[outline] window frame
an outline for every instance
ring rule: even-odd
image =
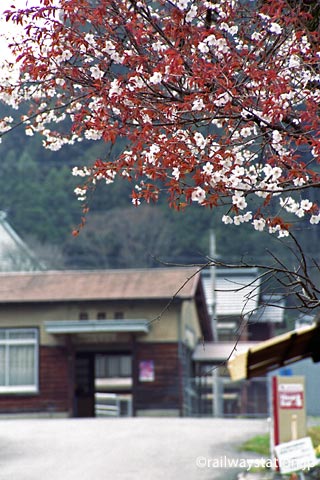
[[[0,395],[9,394],[35,394],[39,393],[39,332],[38,328],[30,327],[13,328],[11,327],[0,328],[0,333],[5,333],[4,338],[0,338],[0,345],[5,347],[4,353],[5,357],[4,363],[5,375],[5,385],[0,384]],[[34,367],[32,384],[18,385],[9,385],[10,369],[10,346],[20,346],[33,346],[33,363]],[[25,332],[28,334],[33,333],[33,338],[10,338],[10,332],[17,332],[21,333]]]
[[[95,360],[96,364],[96,378],[104,378],[108,379],[121,378],[132,378],[133,374],[133,357],[131,353],[119,353],[114,354],[112,353],[98,353]],[[100,360],[102,366],[97,365]]]

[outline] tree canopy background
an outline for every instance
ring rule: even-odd
[[[209,241],[210,229],[215,232],[217,256],[221,261],[232,262],[243,261],[261,263],[270,260],[269,250],[281,258],[288,254],[281,241],[262,232],[256,232],[247,224],[240,229],[233,225],[224,225],[219,218],[221,214],[194,204],[179,212],[168,209],[165,200],[156,205],[133,206],[130,199],[132,183],[119,181],[107,186],[99,184],[89,200],[90,209],[85,227],[76,238],[71,231],[81,222],[82,208],[73,192],[79,180],[71,175],[72,166],[82,166],[88,159],[101,155],[112,154],[103,142],[85,142],[53,152],[43,148],[40,136],[27,137],[22,129],[18,128],[8,134],[0,145],[0,209],[7,213],[9,221],[18,233],[51,268],[69,268],[73,269],[151,267],[161,266],[163,262],[188,264],[205,262],[209,252]],[[318,238],[317,229],[306,222],[306,226],[297,233],[306,251],[318,258],[317,245]]]

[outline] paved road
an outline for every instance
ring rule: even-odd
[[[239,452],[236,447],[252,435],[268,432],[267,420],[223,419],[210,419],[118,418],[116,419],[47,419],[25,420],[13,419],[0,421],[0,480],[188,480],[233,479],[237,471],[242,469],[217,468],[217,465],[225,465],[228,459],[253,458],[248,454]]]

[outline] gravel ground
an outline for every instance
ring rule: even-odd
[[[243,461],[254,456],[238,451],[238,446],[253,435],[266,433],[268,429],[268,420],[226,419],[135,418],[116,418],[112,419],[52,419],[0,420],[0,480],[185,480],[234,479],[243,468],[226,468],[230,461]]]

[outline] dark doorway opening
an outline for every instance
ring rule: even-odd
[[[83,352],[76,354],[75,367],[75,384],[74,407],[74,416],[79,417],[87,417],[132,416],[132,356],[130,352],[114,352],[110,353],[102,352]]]
[[[75,366],[75,387],[74,410],[74,417],[91,417],[95,416],[95,388],[94,355],[90,353],[82,353],[76,355]]]

